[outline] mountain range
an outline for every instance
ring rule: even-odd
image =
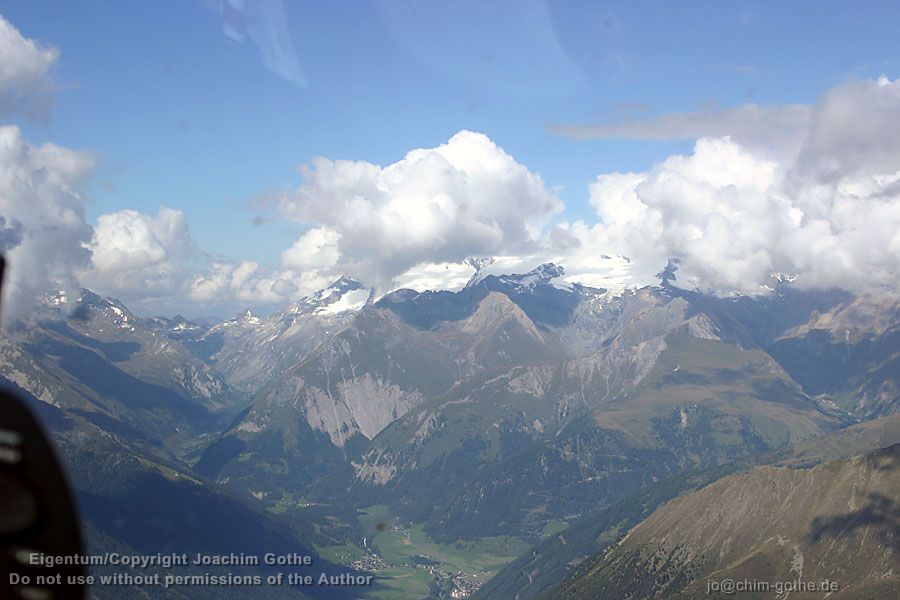
[[[526,274],[477,274],[458,292],[397,290],[381,296],[348,277],[263,318],[248,311],[218,324],[135,315],[119,302],[85,290],[74,304],[49,296],[28,320],[8,329],[0,346],[0,378],[26,396],[53,432],[72,474],[94,543],[139,547],[148,522],[169,523],[153,537],[160,548],[180,543],[176,506],[217,506],[207,520],[229,519],[279,531],[281,536],[225,536],[217,544],[297,544],[332,560],[381,570],[392,530],[416,548],[403,574],[428,572],[432,598],[482,587],[482,597],[531,598],[569,577],[566,590],[621,583],[647,564],[674,564],[666,576],[685,583],[676,593],[691,594],[714,560],[671,562],[672,546],[649,554],[641,548],[662,538],[655,511],[720,485],[695,503],[698,511],[759,484],[755,476],[801,495],[827,479],[813,468],[808,481],[781,467],[745,470],[774,463],[788,451],[820,463],[841,435],[865,430],[884,447],[899,440],[892,416],[900,412],[900,302],[887,295],[856,296],[837,290],[803,290],[782,278],[765,295],[724,297],[678,288],[667,271],[658,286],[611,291],[565,282],[563,267],[547,263]],[[472,566],[470,582],[436,548],[468,547],[486,540],[517,540],[533,550]],[[548,557],[557,538],[581,540],[564,563]],[[749,537],[741,551],[763,553],[773,566],[785,556]],[[810,519],[835,517],[837,504],[798,505]],[[367,529],[367,517],[382,510],[391,515],[389,531]],[[851,461],[835,469],[865,472],[884,456]],[[639,533],[614,546],[620,554],[591,557],[637,525]],[[714,551],[682,531],[694,557]],[[176,503],[152,507],[142,500],[168,494]],[[408,597],[387,584],[376,597]],[[643,594],[674,593],[675,587],[650,587]],[[870,493],[896,493],[879,483]],[[775,534],[798,541],[799,531]],[[881,447],[867,441],[860,453]],[[733,517],[747,505],[726,509]]]

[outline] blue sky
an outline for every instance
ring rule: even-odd
[[[0,193],[0,240],[20,264],[59,261],[42,286],[53,289],[67,272],[70,286],[84,285],[129,300],[146,312],[224,313],[243,303],[276,307],[346,273],[383,287],[458,287],[472,270],[458,265],[468,255],[512,256],[502,268],[517,269],[542,260],[563,261],[570,279],[601,285],[654,273],[673,256],[696,287],[755,294],[773,273],[789,273],[810,285],[883,286],[900,278],[900,203],[891,186],[900,163],[900,49],[895,32],[900,6],[892,3],[619,2],[392,0],[341,2],[270,0],[90,1],[0,0],[0,52],[9,69],[0,69],[0,124],[18,127],[4,134],[25,152],[1,157],[6,169],[53,173],[51,193],[34,183]],[[73,203],[84,221],[64,224],[69,245],[37,242],[60,206]],[[241,41],[222,13],[242,9],[250,28]],[[55,162],[38,148],[48,142],[77,152]],[[883,232],[882,253],[866,253],[875,224]],[[258,37],[283,54],[266,65]],[[602,263],[604,254],[633,258],[613,268]],[[53,100],[41,119],[26,105],[34,95],[34,107]],[[42,232],[19,244],[22,231]],[[846,210],[856,197],[864,210]]]
[[[48,126],[24,122],[29,138],[95,151],[100,163],[90,195],[89,218],[127,206],[153,214],[160,204],[184,209],[195,240],[206,251],[271,263],[303,226],[281,222],[253,227],[251,220],[262,213],[247,205],[267,192],[298,186],[297,166],[319,155],[388,164],[415,147],[433,147],[463,128],[482,132],[558,190],[570,217],[586,213],[587,184],[600,172],[644,169],[688,143],[620,140],[574,141],[546,130],[550,123],[609,121],[629,112],[643,115],[693,110],[705,105],[808,103],[842,79],[896,73],[898,5],[887,2],[864,7],[843,3],[745,3],[549,2],[543,10],[530,6],[525,12],[550,17],[546,25],[560,43],[561,56],[535,63],[541,49],[516,28],[512,2],[486,16],[475,3],[460,3],[456,17],[443,22],[457,29],[429,44],[409,44],[397,27],[441,28],[427,18],[390,23],[376,4],[361,2],[286,2],[287,23],[309,86],[301,89],[265,69],[253,44],[236,45],[223,35],[222,19],[195,2],[2,2],[2,12],[27,36],[55,46],[62,51],[57,76],[62,85]]]

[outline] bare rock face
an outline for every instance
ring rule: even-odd
[[[380,452],[376,455],[369,455],[366,460],[359,462],[352,462],[357,480],[376,486],[383,486],[387,484],[394,478],[397,473],[397,466],[390,452]]]
[[[360,433],[370,440],[392,422],[422,401],[422,394],[416,390],[404,391],[398,385],[390,383],[366,373],[357,378],[341,382],[338,387],[338,393],[341,405],[345,407]]]
[[[65,389],[58,385],[53,385],[53,379],[47,376],[43,368],[18,345],[8,340],[0,340],[0,373],[11,382],[41,401],[53,406],[61,407],[61,396],[65,396]]]
[[[417,390],[405,391],[395,384],[389,384],[369,374],[365,374],[357,378],[335,382],[334,390],[328,391],[307,383],[302,378],[295,376],[283,378],[278,384],[267,391],[264,402],[257,402],[236,427],[237,432],[257,433],[267,429],[278,429],[299,418],[305,420],[312,429],[325,433],[336,447],[343,447],[347,440],[358,433],[370,440],[392,422],[422,401],[422,395]]]
[[[342,447],[345,441],[355,433],[359,433],[370,440],[397,418],[422,401],[422,394],[415,390],[405,391],[395,384],[390,384],[367,373],[357,378],[338,382],[333,396],[315,387],[304,388],[299,392],[302,398],[306,419],[313,428],[327,433],[336,446]]]
[[[533,367],[526,367],[515,373],[508,383],[509,388],[511,392],[530,395],[538,398],[544,396],[548,389],[555,370],[547,365],[541,365]]]

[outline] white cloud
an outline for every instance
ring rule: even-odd
[[[232,297],[241,302],[253,304],[269,304],[283,302],[293,299],[292,295],[300,290],[300,286],[307,287],[304,283],[302,277],[297,276],[291,271],[277,271],[264,269],[256,261],[243,261],[232,268],[227,285]]]
[[[81,245],[90,239],[91,231],[85,221],[84,202],[80,192],[87,177],[93,169],[94,161],[90,154],[49,144],[34,146],[24,140],[19,129],[14,126],[0,126],[0,216],[4,221],[4,242],[9,270],[4,286],[4,318],[14,318],[27,315],[38,296],[50,290],[66,290],[71,298],[77,294],[78,285],[73,273],[89,261],[89,253]]]
[[[340,258],[339,242],[340,234],[332,229],[321,227],[311,229],[299,237],[291,247],[282,253],[282,261],[285,266],[298,269],[309,268],[329,268],[334,266]]]
[[[280,208],[286,217],[313,225],[282,253],[282,266],[270,269],[254,261],[235,261],[213,258],[208,268],[186,269],[185,262],[192,246],[182,212],[163,209],[157,218],[126,210],[99,218],[91,248],[94,255],[92,269],[81,277],[91,287],[148,305],[178,296],[198,306],[279,305],[316,291],[341,275],[349,275],[386,291],[398,285],[459,288],[468,278],[471,268],[456,264],[472,254],[539,253],[545,244],[543,232],[551,217],[562,208],[561,202],[545,189],[541,179],[480,134],[464,131],[437,148],[412,150],[403,159],[384,168],[364,162],[318,160],[303,169],[304,185],[294,194],[284,198]]]
[[[52,80],[51,75],[60,54],[55,48],[45,47],[33,40],[24,37],[11,23],[0,16],[0,116],[4,117],[14,114],[22,114],[31,118],[47,118],[56,86]]]
[[[332,270],[365,280],[386,288],[393,278],[421,263],[458,262],[473,254],[520,253],[536,248],[548,219],[563,208],[561,202],[545,189],[543,181],[482,134],[462,131],[440,147],[410,151],[403,159],[384,168],[367,162],[317,160],[302,169],[303,185],[296,193],[282,199],[281,212],[289,218],[318,226],[305,234],[284,256],[286,265],[323,266],[332,263]]]
[[[187,276],[185,264],[195,249],[183,211],[162,207],[154,217],[129,209],[99,216],[89,247],[92,254],[91,266],[81,274],[81,280],[88,287],[100,293],[111,295],[127,300],[145,301],[150,298],[170,297],[180,290]]]
[[[611,252],[624,254],[646,269],[660,268],[670,256],[682,259],[682,272],[691,273],[710,288],[753,293],[760,291],[759,284],[776,268],[770,250],[777,242],[781,233],[789,227],[790,205],[774,193],[778,172],[775,164],[755,156],[728,139],[701,139],[690,156],[672,156],[646,173],[601,175],[591,186],[591,201],[602,221],[593,231]]]
[[[691,154],[671,156],[643,173],[603,173],[590,187],[590,200],[599,221],[549,224],[558,206],[538,178],[483,136],[464,131],[437,149],[411,151],[404,160],[384,168],[366,163],[320,161],[305,171],[305,185],[282,206],[289,216],[317,225],[284,254],[285,263],[296,267],[329,268],[403,287],[457,289],[472,271],[461,260],[472,255],[503,256],[490,268],[505,272],[524,271],[549,260],[567,266],[565,280],[612,288],[648,282],[670,257],[680,259],[679,282],[719,292],[766,293],[772,274],[795,274],[799,285],[840,287],[854,291],[897,290],[900,271],[900,85],[884,78],[877,81],[849,82],[827,92],[816,105],[748,106],[703,114],[673,115],[593,134],[645,137],[700,136]],[[505,221],[494,217],[502,212],[513,217]]]
[[[255,261],[245,261],[238,263],[222,260],[215,260],[209,268],[194,275],[188,285],[187,300],[210,307],[218,308],[223,307],[270,305],[283,304],[300,298],[326,286],[333,280],[313,270],[300,272],[292,270],[265,269]]]
[[[289,269],[282,270],[264,268],[254,261],[244,261],[235,267],[228,285],[233,299],[246,305],[256,305],[261,304],[276,305],[295,300],[319,290],[333,281],[334,277],[317,270],[296,271]]]
[[[836,87],[828,92],[814,108],[811,126],[807,131],[807,139],[793,166],[791,176],[795,185],[809,185],[812,180],[832,184],[853,175],[862,176],[895,172],[900,166],[900,84],[883,76],[875,81],[852,81]]]
[[[418,291],[433,290],[458,290],[464,287],[475,271],[473,267],[462,263],[424,263],[415,266],[395,278],[393,287],[413,289]]]
[[[822,287],[836,286],[854,291],[899,290],[900,256],[900,84],[881,79],[877,82],[853,82],[830,90],[814,108],[808,133],[794,157],[779,164],[730,138],[700,139],[690,156],[672,156],[644,173],[600,175],[591,187],[591,201],[601,221],[591,231],[611,251],[629,255],[644,269],[663,264],[668,256],[681,259],[680,281],[723,292],[761,293],[770,275],[780,273],[796,275],[798,285]]]
[[[225,261],[215,261],[207,271],[196,275],[190,285],[188,296],[190,299],[198,302],[211,302],[220,298],[223,293],[227,290],[233,270],[233,265]]]
[[[326,268],[267,268],[254,261],[234,261],[206,255],[197,247],[190,234],[186,217],[183,211],[162,207],[155,216],[128,209],[99,216],[91,238],[84,246],[90,253],[91,261],[77,272],[80,283],[96,292],[121,299],[138,312],[152,314],[180,312],[218,314],[249,306],[256,307],[284,304],[324,287],[333,279]],[[322,261],[322,250],[332,238],[325,232],[310,230],[291,248],[284,252],[287,258],[306,265],[328,266],[329,261]]]

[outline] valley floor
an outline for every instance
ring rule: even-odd
[[[531,546],[527,541],[508,536],[502,536],[444,544],[433,541],[424,530],[422,524],[403,523],[384,505],[374,505],[361,510],[358,518],[360,526],[368,534],[361,546],[352,543],[336,546],[321,546],[316,548],[325,559],[375,573],[377,585],[371,597],[385,600],[417,600],[424,597],[464,598],[476,590],[505,566]]]

